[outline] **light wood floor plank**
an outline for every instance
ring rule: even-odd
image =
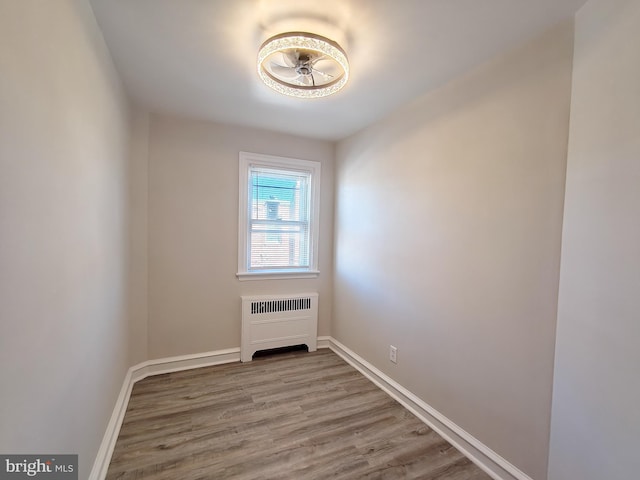
[[[107,476],[107,480],[198,480],[229,479],[236,480],[403,479],[444,480],[491,480],[488,476],[432,430],[331,351],[321,350],[313,353],[293,352],[260,358],[245,364],[238,363],[195,369],[150,377],[137,383],[134,387]]]

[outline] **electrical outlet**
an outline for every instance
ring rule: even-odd
[[[390,344],[389,353],[389,360],[394,363],[397,363],[397,349],[395,346],[391,345]]]

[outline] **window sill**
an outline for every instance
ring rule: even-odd
[[[292,271],[280,272],[270,271],[268,272],[238,272],[236,275],[240,281],[265,280],[288,279],[299,279],[318,278],[320,271]]]

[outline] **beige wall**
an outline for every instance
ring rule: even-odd
[[[240,295],[319,291],[319,335],[328,335],[330,330],[332,283],[333,191],[333,169],[334,147],[333,143],[258,130],[154,115],[150,122],[149,161],[149,324],[149,357],[154,358],[236,347],[240,346],[241,312]],[[318,161],[322,163],[319,260],[321,273],[318,279],[239,282],[237,278],[238,196],[238,161],[240,151],[245,151]]]
[[[573,31],[566,23],[527,45],[488,64],[417,100],[358,134],[338,144],[336,170],[335,262],[333,336],[535,479],[546,478],[562,214],[567,145]],[[398,365],[388,362],[389,344],[398,346]]]
[[[129,326],[130,330],[129,349],[130,364],[134,365],[148,359],[148,156],[149,134],[149,114],[141,109],[135,109],[132,116],[130,135],[129,190],[130,239],[129,284]]]
[[[640,435],[640,60],[640,0],[590,0],[576,16],[576,34],[570,136],[563,237],[549,479],[626,480],[638,477],[640,470],[638,450]]]
[[[127,209],[128,108],[118,79],[92,13],[86,1],[0,0],[0,425],[0,453],[79,453],[81,479],[87,477],[128,366],[127,284]]]

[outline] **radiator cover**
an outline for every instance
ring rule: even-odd
[[[254,353],[261,350],[305,344],[310,351],[316,351],[317,344],[318,293],[303,293],[305,294],[282,295],[242,296],[242,323],[241,346],[241,362],[251,361]]]

